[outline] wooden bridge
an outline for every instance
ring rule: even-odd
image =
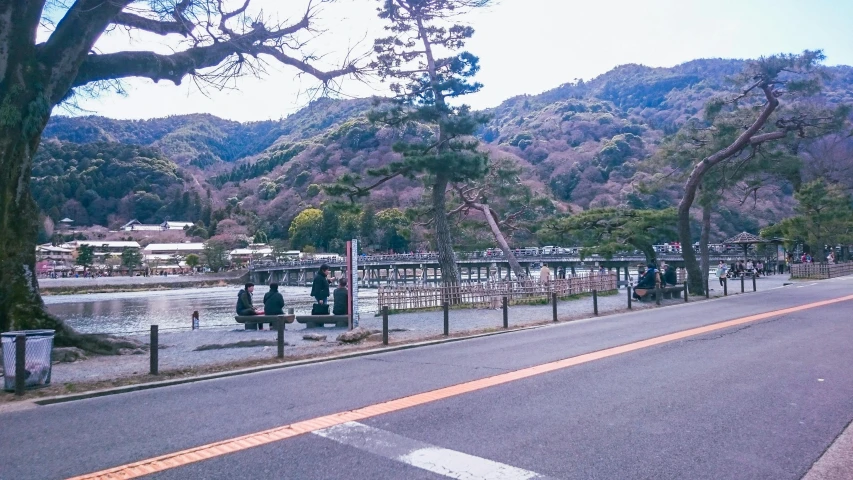
[[[441,281],[441,274],[436,253],[417,253],[390,255],[365,255],[359,257],[358,262],[360,285],[366,287],[377,287],[381,285],[420,284],[437,283]],[[646,263],[644,255],[615,256],[609,260],[599,256],[593,256],[582,259],[576,254],[557,254],[518,255],[517,259],[529,276],[531,270],[544,263],[550,268],[552,277],[562,278],[604,267],[605,271],[615,273],[624,280],[628,280],[630,275],[635,275],[637,265]],[[250,267],[250,275],[253,282],[261,284],[276,282],[282,285],[303,286],[311,283],[316,272],[322,264],[328,264],[333,276],[340,277],[345,271],[345,260],[341,258],[319,258],[282,262],[257,262]],[[512,274],[507,261],[503,256],[486,256],[479,252],[472,254],[457,254],[457,260],[463,281],[480,282],[512,279]],[[681,254],[659,254],[658,259],[677,268],[685,266]],[[721,260],[729,263],[744,258],[736,254],[712,254],[711,262],[714,266]]]

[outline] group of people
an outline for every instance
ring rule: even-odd
[[[283,315],[285,306],[284,298],[279,291],[279,286],[276,282],[269,285],[269,290],[263,297],[263,309],[256,309],[253,303],[253,294],[255,286],[253,283],[245,283],[244,288],[239,291],[236,308],[237,315],[242,316],[267,315]],[[312,286],[311,295],[319,305],[327,305],[330,292],[333,297],[333,315],[346,315],[348,302],[347,280],[343,278],[338,280],[338,286],[332,293],[329,286],[336,280],[329,276],[330,267],[324,263],[320,268],[315,276]]]
[[[335,281],[334,277],[329,277],[330,269],[329,265],[323,264],[318,271],[313,281],[312,286],[311,296],[314,297],[318,305],[327,305],[330,294],[330,287]],[[348,312],[347,308],[348,298],[347,281],[345,277],[338,280],[338,287],[332,292],[333,296],[333,307],[332,314],[337,315],[346,315]]]
[[[566,279],[566,271],[565,267],[556,267],[554,271],[549,268],[547,264],[543,263],[540,269],[539,278],[540,283],[547,284],[553,279]],[[603,265],[594,271],[601,275],[608,273]]]
[[[768,271],[768,265],[759,260],[755,262],[748,260],[745,262],[741,260],[735,263],[730,266],[721,260],[716,271],[716,275],[719,280],[720,286],[723,286],[724,278],[738,278],[748,274],[758,277],[772,273],[773,266],[769,267],[771,271]]]
[[[652,262],[645,266],[641,265],[638,268],[638,278],[633,295],[637,299],[642,298],[636,291],[637,289],[644,290],[648,290],[655,289],[658,285],[663,286],[674,286],[678,284],[678,278],[676,270],[672,265],[666,264],[659,268]]]

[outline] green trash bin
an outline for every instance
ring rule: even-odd
[[[4,372],[4,390],[9,391],[15,391],[16,369],[16,337],[22,334],[26,337],[25,360],[25,369],[26,375],[25,388],[34,388],[49,385],[51,377],[51,356],[54,338],[55,330],[26,330],[0,333],[0,343],[2,347],[2,353]]]

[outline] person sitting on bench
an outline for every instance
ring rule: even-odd
[[[348,298],[347,281],[344,277],[339,280],[339,286],[333,291],[333,315],[348,315]]]
[[[655,265],[650,263],[644,273],[639,278],[634,291],[634,297],[639,300],[648,290],[652,290],[656,287],[658,272],[655,267]]]
[[[271,289],[264,296],[263,300],[264,304],[264,315],[283,315],[284,313],[283,309],[285,305],[282,294],[278,290],[279,285],[276,283],[271,283],[269,287]]]
[[[665,268],[664,278],[663,278],[665,285],[674,286],[678,284],[677,274],[675,268],[671,265],[667,264]]]
[[[236,313],[240,316],[247,316],[258,315],[258,313],[253,306],[252,301],[252,293],[254,289],[254,283],[246,283],[245,288],[239,291],[236,309]]]

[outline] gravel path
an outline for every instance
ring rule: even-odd
[[[234,328],[171,332],[161,332],[160,370],[165,371],[273,358],[277,352],[276,345],[200,351],[194,351],[199,346],[213,344],[227,344],[249,340],[264,340],[275,343],[276,332],[267,330],[261,331],[244,330],[241,325]],[[149,358],[147,353],[143,355],[131,355],[116,357],[95,357],[74,363],[54,365],[52,379],[53,384],[106,380],[148,374]],[[363,347],[336,343],[335,338],[347,329],[341,328],[305,329],[304,325],[295,323],[287,326],[285,336],[287,357],[341,353]],[[443,313],[439,311],[398,314],[389,316],[390,339],[392,343],[422,339],[439,336],[443,330]],[[454,309],[450,311],[450,333],[498,328],[502,326],[502,309]],[[551,305],[520,305],[509,307],[509,321],[511,328],[551,321]],[[579,299],[558,302],[558,316],[560,320],[566,320],[593,317],[592,297],[584,297]],[[626,292],[623,288],[615,295],[600,296],[598,300],[600,315],[626,310],[627,304]],[[759,279],[759,290],[777,287],[788,281],[786,275]],[[375,316],[362,316],[360,326],[379,331],[382,326],[382,318]],[[325,342],[306,341],[301,337],[308,331],[328,335]],[[655,302],[642,303],[634,301],[633,310],[655,308]],[[663,306],[683,303],[682,298],[662,301]],[[739,282],[730,284],[730,294],[739,293]],[[712,283],[712,296],[723,295]],[[147,343],[147,335],[132,337]],[[747,292],[751,291],[751,282],[747,282]]]

